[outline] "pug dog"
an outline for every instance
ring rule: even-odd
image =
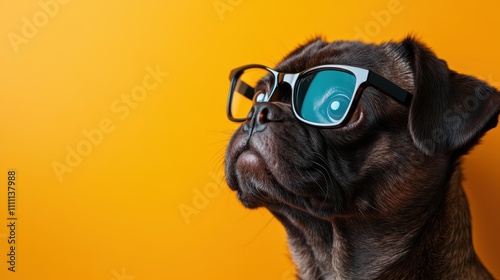
[[[461,160],[486,132],[497,125],[500,108],[500,95],[496,89],[481,80],[453,71],[425,45],[412,35],[402,40],[376,44],[353,41],[327,42],[320,38],[312,40],[292,51],[274,69],[261,65],[246,65],[232,71],[227,113],[230,120],[242,123],[234,133],[226,150],[225,169],[227,183],[244,206],[250,208],[265,207],[284,225],[292,258],[297,268],[297,279],[493,279],[476,254],[472,245],[470,211],[462,185]]]

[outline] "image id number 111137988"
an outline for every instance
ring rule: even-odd
[[[16,210],[16,177],[17,179],[16,171],[10,169],[8,172],[7,201],[8,211],[7,221],[8,237],[7,241],[8,245],[7,252],[8,250],[7,256],[8,270],[12,272],[16,272],[16,225],[17,221]]]

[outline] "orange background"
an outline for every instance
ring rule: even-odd
[[[224,150],[231,133],[238,126],[226,120],[225,109],[229,69],[248,63],[260,63],[272,66],[285,54],[314,35],[322,35],[329,40],[360,38],[375,42],[402,38],[409,33],[416,33],[456,70],[483,78],[500,87],[499,2],[383,0],[371,1],[274,1],[254,0],[132,1],[20,0],[0,2],[0,130],[2,134],[0,150],[0,208],[0,279],[293,279],[294,268],[287,251],[284,230],[265,210],[250,211],[243,208],[223,181],[222,172]],[[472,207],[475,245],[483,262],[500,278],[500,148],[499,128],[491,131],[464,161],[466,188]],[[10,168],[17,171],[17,260],[15,273],[7,272],[7,172]]]

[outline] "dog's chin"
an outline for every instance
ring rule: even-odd
[[[255,208],[269,204],[273,200],[269,193],[273,192],[273,177],[267,166],[264,158],[256,152],[251,150],[244,150],[237,158],[235,164],[235,168],[238,180],[237,186],[232,186],[232,189],[237,191],[239,199],[246,208]]]
[[[265,207],[270,210],[281,211],[297,211],[310,214],[319,218],[327,218],[332,216],[336,211],[338,205],[330,197],[314,196],[303,196],[295,194],[280,184],[266,162],[266,158],[255,151],[249,150],[245,150],[237,157],[235,165],[237,184],[230,187],[237,192],[238,198],[243,205],[248,208],[253,209],[260,207]]]
[[[265,205],[263,202],[256,199],[250,197],[241,191],[238,191],[237,194],[239,200],[245,207],[250,209],[254,209],[265,206]]]

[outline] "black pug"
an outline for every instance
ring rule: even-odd
[[[225,169],[228,186],[237,192],[239,200],[248,208],[266,207],[285,227],[292,257],[297,267],[298,279],[493,279],[473,249],[469,207],[461,182],[461,159],[487,131],[497,125],[500,108],[500,95],[495,88],[473,77],[453,71],[427,47],[411,36],[399,42],[389,42],[377,45],[353,41],[337,41],[329,43],[317,38],[294,50],[273,69],[258,65],[252,65],[236,69],[231,74],[231,89],[228,106],[228,115],[231,120],[243,122],[233,135],[226,152]],[[244,79],[252,71],[264,74],[255,84],[247,84]],[[249,104],[243,116],[237,107],[245,102]]]

